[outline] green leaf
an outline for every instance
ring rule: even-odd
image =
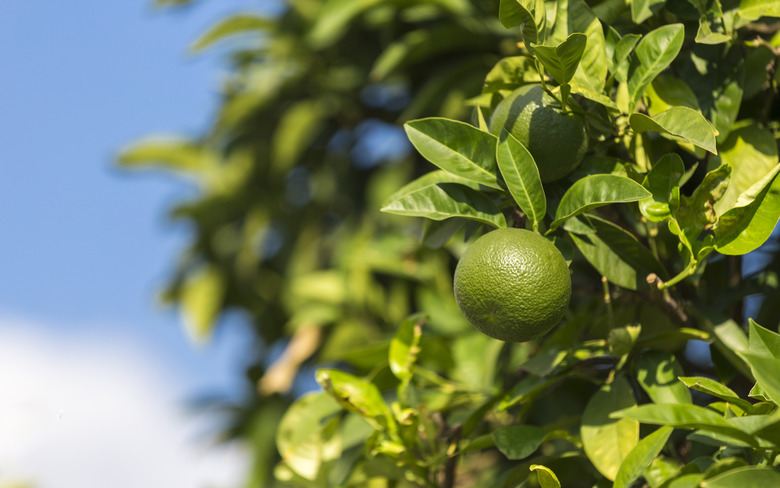
[[[715,129],[698,111],[685,107],[673,107],[652,117],[638,113],[631,114],[629,122],[633,130],[637,132],[655,131],[671,135],[680,138],[717,155]]]
[[[188,140],[176,138],[151,138],[139,142],[124,150],[119,154],[118,161],[120,166],[128,168],[147,166],[154,166],[168,170],[187,173],[199,173],[215,165],[215,158],[201,146]]]
[[[319,369],[316,373],[316,380],[324,390],[340,404],[345,409],[359,414],[377,429],[395,430],[395,422],[389,408],[383,399],[377,387],[369,381],[336,369]]]
[[[420,341],[422,334],[421,325],[424,320],[424,314],[416,314],[409,317],[402,322],[390,343],[388,357],[390,369],[397,378],[402,381],[409,381],[412,375],[412,369],[420,350]]]
[[[634,480],[638,479],[661,451],[665,445],[673,429],[667,426],[663,426],[640,441],[628,454],[621,464],[616,476],[613,488],[629,488]]]
[[[326,423],[327,419],[340,410],[339,404],[327,395],[323,393],[313,393],[301,397],[292,404],[284,414],[279,424],[276,435],[276,442],[279,453],[288,466],[299,475],[306,479],[312,480],[316,478],[322,462],[333,457],[334,447],[338,447],[338,439],[333,437]],[[341,449],[335,449],[337,456]]]
[[[651,84],[647,87],[645,94],[649,102],[648,113],[651,117],[677,106],[687,107],[700,112],[699,103],[695,93],[685,81],[665,74],[661,74],[655,78]]]
[[[404,127],[411,142],[422,156],[435,165],[444,170],[461,177],[492,188],[500,189],[495,158],[497,141],[495,136],[463,122],[442,118],[427,118],[407,122]]]
[[[561,485],[557,477],[552,470],[544,466],[540,465],[533,464],[528,468],[532,471],[536,471],[540,488],[561,488]]]
[[[637,325],[627,325],[629,326],[615,328],[610,331],[607,338],[607,342],[611,353],[616,357],[621,358],[628,355],[633,349],[641,332],[641,326]]]
[[[223,305],[226,284],[220,268],[212,265],[206,265],[187,278],[180,292],[179,301],[186,329],[190,338],[196,341],[203,341],[210,337]]]
[[[498,449],[510,460],[522,460],[533,454],[545,440],[549,433],[546,429],[530,425],[518,425],[501,428],[494,431],[492,435]]]
[[[435,220],[442,220],[452,217],[462,217],[502,228],[507,226],[505,217],[492,201],[483,193],[475,189],[476,184],[443,171],[434,171],[423,176],[406,185],[389,198],[381,210],[388,213],[410,216],[420,216]]]
[[[499,168],[509,191],[520,208],[527,215],[536,231],[546,214],[547,204],[538,169],[530,152],[513,135],[502,129],[496,156]]]
[[[482,91],[482,93],[492,93],[502,90],[513,90],[523,84],[541,81],[540,80],[539,74],[535,67],[534,59],[527,56],[512,56],[502,58],[490,71],[486,77]]]
[[[583,448],[589,459],[602,475],[614,482],[620,466],[629,453],[637,444],[639,436],[639,423],[630,419],[619,419],[611,418],[611,414],[636,405],[630,385],[625,378],[619,376],[610,384],[603,385],[590,399],[582,415],[581,434]]]
[[[642,423],[671,426],[676,428],[699,429],[728,435],[753,446],[757,446],[756,440],[750,435],[737,428],[713,410],[695,405],[674,403],[676,404],[651,404],[628,408],[612,414],[612,418],[633,419]]]
[[[314,46],[320,48],[327,47],[331,45],[344,35],[351,22],[360,15],[366,11],[382,3],[382,0],[325,0],[321,8],[316,17],[316,21],[308,35],[308,41]]]
[[[682,24],[672,24],[660,27],[645,35],[638,44],[635,51],[635,58],[632,62],[629,71],[629,79],[628,83],[629,97],[635,103],[640,99],[646,88],[653,80],[659,74],[670,65],[680,51],[684,38],[684,28]]]
[[[628,178],[616,175],[598,174],[585,177],[575,182],[562,197],[555,214],[556,218],[551,225],[552,231],[568,219],[592,209],[614,203],[625,203],[642,200],[652,195],[643,186]]]
[[[702,44],[718,44],[731,41],[731,22],[727,22],[724,18],[721,6],[719,0],[709,0],[707,8],[703,11],[700,9],[701,16],[699,20],[699,27],[696,35],[695,42]]]
[[[546,12],[543,0],[500,0],[499,9],[499,21],[507,28],[512,28],[522,26],[523,41],[533,54],[533,49],[530,44],[537,43],[544,38],[544,32],[546,21]]]
[[[192,44],[191,50],[197,52],[201,51],[217,42],[234,35],[241,34],[251,31],[260,31],[269,29],[275,27],[275,22],[270,19],[251,14],[238,14],[221,20],[210,28]]]
[[[780,166],[776,166],[765,178],[743,193],[732,208],[719,217],[713,229],[715,237],[715,249],[722,254],[733,255],[741,255],[746,254],[758,248],[768,239],[777,225],[780,215]]]
[[[628,79],[628,72],[630,64],[630,55],[637,43],[642,37],[638,34],[627,34],[617,43],[615,50],[614,73],[617,80],[622,83],[627,83]]]
[[[773,403],[780,406],[780,378],[777,374],[780,369],[780,359],[750,352],[743,352],[739,354],[747,363],[750,367],[754,377],[765,393]]]
[[[282,174],[292,168],[317,135],[323,119],[328,113],[323,103],[317,99],[305,99],[295,103],[285,111],[279,120],[274,132],[272,150],[273,168]]]
[[[632,234],[613,223],[588,214],[586,224],[594,232],[584,235],[570,234],[576,246],[584,256],[599,273],[606,277],[610,282],[627,289],[639,290],[648,288],[646,277],[652,273],[664,278],[667,274],[663,267],[648,249],[641,244]]]
[[[562,85],[569,83],[573,77],[578,67],[586,46],[587,36],[581,33],[573,33],[562,42],[556,46],[533,45],[535,56],[540,60],[547,70],[558,83]]]
[[[649,18],[662,8],[666,1],[667,0],[631,0],[631,11],[633,23],[640,24]]]
[[[738,12],[740,17],[747,21],[753,21],[758,19],[763,16],[772,17],[776,17],[780,16],[780,0],[741,0]]]
[[[671,218],[670,200],[675,199],[679,201],[679,191],[680,181],[685,171],[683,162],[679,155],[670,153],[661,157],[653,166],[644,179],[643,186],[653,195],[640,201],[639,206],[640,211],[649,221],[658,222]]]
[[[658,404],[671,403],[688,404],[692,403],[690,391],[677,378],[684,373],[682,367],[674,356],[670,353],[656,350],[651,350],[641,355],[636,364],[637,380],[653,402]]]
[[[608,68],[608,60],[603,27],[598,18],[584,0],[570,0],[566,2],[558,2],[556,8],[555,23],[550,41],[554,43],[562,42],[573,33],[584,33],[587,37],[587,46],[574,76],[571,81],[572,90],[592,100],[606,104],[612,104],[611,99],[603,96]]]
[[[729,185],[722,197],[715,204],[716,215],[722,215],[735,206],[742,195],[751,189],[754,195],[761,189],[754,186],[763,180],[766,184],[766,179],[771,173],[776,172],[778,164],[778,150],[773,134],[756,123],[750,124],[733,130],[720,146],[720,161],[731,168],[731,175]],[[740,206],[745,206],[746,202],[742,201]]]
[[[751,319],[749,319],[748,332],[748,352],[754,353],[762,355],[767,355],[780,360],[780,334],[773,332],[768,329],[761,326]]]
[[[775,486],[780,486],[780,474],[775,469],[753,466],[743,466],[745,467],[736,468],[709,479],[705,479],[701,481],[699,486],[703,488],[765,488]]]
[[[751,403],[739,397],[736,392],[724,385],[710,378],[704,377],[679,377],[679,380],[689,388],[705,393],[735,405],[747,412],[751,412],[753,408]]]

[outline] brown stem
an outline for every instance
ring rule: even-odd
[[[646,278],[647,282],[650,286],[650,297],[652,301],[659,305],[664,312],[683,326],[691,327],[692,323],[684,309],[684,306],[672,296],[667,289],[658,289],[664,283],[655,273],[651,273]]]

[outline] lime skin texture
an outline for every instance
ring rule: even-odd
[[[524,342],[539,338],[551,330],[563,317],[568,308],[571,295],[571,277],[565,260],[553,243],[535,232],[514,228],[491,231],[477,239],[462,256],[456,268],[454,279],[454,292],[457,303],[464,316],[481,332],[496,339],[512,342]]]
[[[551,182],[564,177],[574,170],[580,163],[588,148],[588,139],[586,125],[582,116],[570,110],[564,112],[560,103],[538,85],[524,85],[511,93],[497,105],[491,118],[490,129],[494,135],[499,136],[504,128],[524,145],[532,155],[537,165],[542,182]]]

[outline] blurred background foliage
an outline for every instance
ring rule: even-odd
[[[222,19],[191,44],[194,53],[217,47],[228,52],[230,71],[222,86],[221,105],[207,131],[198,138],[156,137],[140,141],[119,155],[124,168],[157,168],[195,182],[198,194],[169,210],[171,219],[188,222],[193,228],[191,243],[182,253],[162,300],[181,309],[187,332],[196,340],[207,340],[225,312],[238,310],[249,319],[257,337],[252,364],[247,367],[247,392],[241,404],[215,401],[230,420],[224,438],[241,438],[251,445],[255,467],[247,486],[266,486],[278,457],[274,429],[292,399],[313,385],[312,364],[346,364],[355,374],[368,374],[386,357],[389,340],[399,323],[413,311],[426,310],[437,333],[425,347],[438,352],[431,357],[445,368],[452,364],[452,354],[468,355],[470,361],[460,361],[463,376],[481,388],[486,385],[480,348],[467,347],[473,330],[460,315],[452,297],[449,257],[419,246],[419,231],[409,219],[380,213],[380,202],[412,178],[427,170],[427,163],[411,151],[400,124],[412,118],[439,115],[463,120],[471,115],[467,100],[480,92],[487,72],[502,57],[517,51],[515,36],[497,22],[498,1],[472,2],[465,0],[289,0],[277,15],[265,16],[246,11]],[[197,2],[157,0],[160,7],[179,7]],[[431,247],[437,247],[437,234],[427,235]]]

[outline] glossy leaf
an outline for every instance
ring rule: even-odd
[[[411,216],[420,216],[435,220],[441,220],[453,217],[461,217],[481,222],[497,227],[507,227],[505,217],[492,201],[483,193],[475,189],[476,184],[442,171],[435,171],[425,175],[410,183],[391,196],[381,210],[388,213]]]
[[[692,403],[690,391],[677,378],[683,374],[682,367],[673,354],[651,349],[640,356],[636,363],[637,380],[653,402],[658,404],[671,403],[688,404]]]
[[[682,24],[672,24],[660,27],[645,35],[639,42],[635,51],[635,58],[630,67],[629,71],[628,88],[630,100],[635,102],[639,100],[647,87],[659,73],[668,67],[677,56],[682,46],[684,38],[684,28]]]
[[[651,464],[653,460],[662,450],[671,434],[673,429],[667,426],[663,426],[658,429],[640,441],[628,454],[621,464],[616,476],[613,488],[629,488],[634,480],[638,479]]]
[[[655,163],[644,179],[643,186],[653,195],[639,202],[639,208],[643,216],[654,222],[659,222],[671,218],[670,200],[675,198],[679,200],[679,191],[680,181],[685,170],[682,160],[677,154],[670,153],[665,155]]]
[[[653,117],[674,107],[679,106],[687,107],[700,112],[700,107],[697,96],[687,83],[681,79],[665,74],[661,74],[655,78],[651,84],[646,88],[645,95],[649,101],[648,114]]]
[[[731,470],[709,479],[702,480],[699,485],[703,488],[765,488],[775,486],[780,486],[780,473],[771,468],[752,466],[746,466]]]
[[[538,481],[540,488],[561,488],[561,485],[557,477],[554,472],[545,466],[533,464],[528,468],[532,471],[534,471],[537,473]]]
[[[424,319],[424,315],[420,314],[416,314],[405,319],[400,325],[395,335],[390,343],[388,359],[390,368],[394,375],[401,381],[408,381],[412,375],[412,368],[420,351],[420,340],[422,335],[421,324]]]
[[[627,289],[638,290],[647,288],[647,276],[652,273],[664,278],[667,272],[648,249],[641,244],[631,233],[608,221],[592,216],[587,216],[587,226],[594,232],[583,235],[576,233],[570,233],[574,243],[591,265],[612,283]]]
[[[224,19],[214,25],[205,33],[192,44],[191,49],[196,52],[201,51],[226,38],[232,36],[245,33],[249,31],[260,31],[272,28],[276,24],[273,20],[255,15],[249,14],[239,14]]]
[[[636,45],[641,38],[640,34],[626,34],[618,43],[615,49],[615,65],[614,69],[615,79],[623,83],[628,82],[628,72],[630,64],[630,55]]]
[[[777,405],[780,405],[780,378],[777,374],[780,369],[780,359],[766,356],[750,352],[742,352],[740,354],[750,367],[754,377],[766,396]]]
[[[542,184],[537,166],[528,150],[513,136],[503,129],[497,148],[496,158],[500,170],[509,191],[520,208],[529,217],[534,229],[538,231],[539,223],[545,218],[547,204]]]
[[[713,229],[715,237],[715,249],[722,254],[733,255],[741,255],[746,254],[758,248],[770,237],[780,218],[780,166],[776,166],[765,178],[743,193],[732,208],[719,217]]]
[[[620,411],[636,404],[629,384],[624,377],[617,377],[612,383],[605,385],[591,397],[582,414],[581,435],[584,450],[589,459],[598,470],[602,474],[608,479],[614,481],[621,464],[631,450],[636,446],[639,436],[639,423],[631,419],[616,419],[609,416],[614,412]]]
[[[542,63],[553,78],[561,85],[568,84],[573,77],[578,67],[586,46],[587,38],[585,34],[579,33],[573,33],[557,46],[533,45],[535,55]]]
[[[761,326],[751,319],[749,319],[748,330],[748,352],[754,353],[762,355],[767,355],[780,360],[780,334],[779,334]]]
[[[316,379],[320,386],[345,409],[359,414],[376,428],[395,429],[395,422],[389,408],[385,403],[377,387],[367,380],[336,369],[319,369],[316,374]]]
[[[498,172],[495,159],[497,141],[495,136],[463,122],[442,118],[427,118],[407,122],[404,127],[411,142],[421,155],[439,168],[466,179],[497,189],[501,188],[497,178]]]
[[[576,181],[566,192],[561,199],[555,214],[555,219],[551,225],[551,230],[556,228],[568,219],[592,209],[614,203],[626,203],[641,200],[650,196],[650,192],[634,181],[628,178],[615,175],[591,175]]]
[[[668,134],[682,139],[717,155],[715,129],[698,111],[685,107],[673,107],[652,117],[638,113],[631,114],[629,122],[633,130],[637,132],[655,131]]]
[[[497,448],[510,460],[522,460],[533,454],[545,440],[549,433],[546,429],[530,425],[518,425],[501,428],[496,430],[492,434],[494,440]]]
[[[746,400],[742,399],[731,389],[719,382],[707,377],[680,377],[679,380],[689,388],[705,393],[733,404],[748,412],[752,411],[752,404]]]
[[[572,90],[592,100],[602,103],[611,104],[611,99],[603,96],[603,92],[608,71],[608,63],[605,36],[601,22],[584,0],[570,0],[566,2],[559,2],[556,9],[555,22],[550,42],[557,43],[562,42],[573,33],[584,33],[587,37],[586,47],[579,65],[571,81]]]
[[[544,38],[544,32],[546,25],[546,12],[543,0],[500,0],[499,9],[499,20],[505,27],[510,28],[522,26],[523,40],[529,50],[533,53],[533,49],[530,44],[537,43]]]

